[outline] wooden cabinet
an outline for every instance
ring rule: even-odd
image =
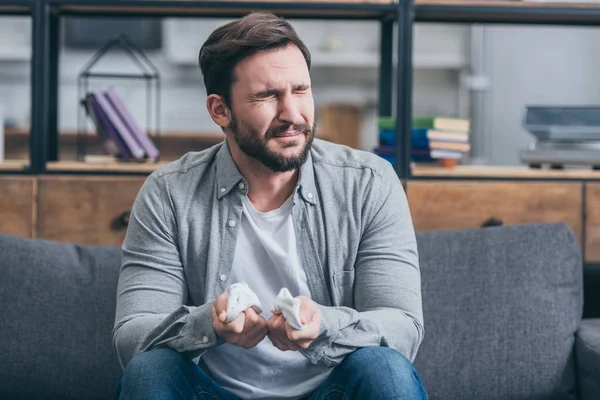
[[[33,177],[20,177],[2,176],[0,179],[0,233],[4,233],[28,237],[35,237],[35,200],[36,179]]]
[[[564,222],[569,225],[582,244],[586,262],[600,262],[600,182],[564,181],[535,181],[445,180],[415,180],[406,182],[406,190],[416,230],[430,230],[478,228],[494,217],[505,225],[535,222]],[[97,245],[120,245],[125,237],[126,227],[122,217],[130,210],[146,176],[45,175],[36,177],[0,177],[0,232],[58,241]]]
[[[38,220],[38,237],[46,239],[67,242],[73,242],[84,245],[90,244],[99,245],[121,245],[126,233],[126,226],[122,221],[124,214],[130,210],[141,187],[146,178],[142,177],[45,176],[39,177]]]
[[[583,184],[578,182],[486,181],[435,180],[431,181],[409,181],[407,185],[407,194],[416,230],[461,229],[479,227],[491,218],[499,219],[505,225],[536,222],[566,222],[581,242],[583,235],[582,201]]]

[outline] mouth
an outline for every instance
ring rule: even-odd
[[[303,133],[299,131],[294,130],[292,131],[288,131],[277,134],[272,137],[276,138],[281,138],[294,137],[303,134]]]

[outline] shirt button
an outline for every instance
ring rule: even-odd
[[[202,341],[204,343],[208,343],[209,340],[207,336],[203,336]]]
[[[227,278],[227,276],[225,274],[221,274],[219,277],[219,278],[223,283]]]
[[[307,197],[310,198],[314,197],[313,196],[313,195],[310,191],[308,194],[307,192]]]
[[[230,227],[234,227],[236,225],[236,221],[234,220],[230,220],[228,224]]]
[[[239,183],[238,188],[239,186],[239,189],[243,190],[245,188],[245,184],[243,183]]]
[[[220,190],[221,193],[223,193],[227,190],[226,189],[225,187],[221,187]]]

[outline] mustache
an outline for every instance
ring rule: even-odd
[[[268,140],[287,131],[290,127],[294,130],[302,133],[306,135],[312,134],[313,130],[308,124],[296,124],[294,125],[290,124],[286,124],[267,130],[264,137]]]

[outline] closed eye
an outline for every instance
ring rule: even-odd
[[[265,90],[254,94],[252,97],[256,99],[265,99],[273,97],[278,97],[281,93],[280,91],[276,90]]]
[[[296,85],[294,88],[294,92],[299,93],[303,93],[307,92],[310,88],[310,86],[308,85],[305,84],[301,85]]]

